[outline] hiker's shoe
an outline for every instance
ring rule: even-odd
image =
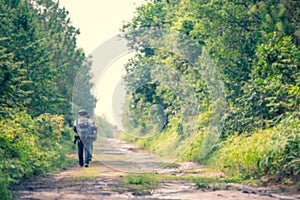
[[[88,164],[86,163],[85,162],[84,167],[88,167]]]

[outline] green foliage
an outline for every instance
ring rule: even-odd
[[[5,48],[1,48],[0,57],[0,67],[1,71],[0,80],[1,83],[0,88],[0,103],[1,107],[21,107],[23,102],[17,101],[16,100],[21,97],[22,98],[26,95],[26,91],[22,90],[22,86],[23,86],[29,83],[26,81],[25,76],[26,69],[21,69],[20,67],[21,63],[15,63],[11,60],[13,60],[13,55],[6,52]],[[26,101],[26,99],[23,100]],[[2,112],[4,111],[3,109]]]
[[[267,126],[271,126],[277,123],[277,119],[287,112],[294,111],[298,109],[297,105],[299,105],[299,69],[300,50],[292,41],[291,37],[280,37],[275,33],[269,35],[269,39],[266,43],[259,45],[256,55],[258,59],[254,66],[250,75],[251,79],[243,86],[244,94],[236,100],[236,103],[234,107],[227,117],[225,132],[226,136],[228,132],[237,131],[241,133],[254,130],[257,128],[263,128]]]
[[[255,4],[250,7],[249,12],[255,14],[256,18],[262,21],[260,32],[262,36],[266,39],[271,32],[277,32],[279,36],[291,36],[295,44],[300,45],[300,39],[299,28],[300,20],[299,16],[300,12],[300,1],[288,1],[282,0],[277,2],[271,1],[259,1]]]
[[[300,82],[299,15],[300,11],[299,1],[275,1],[237,1],[233,0],[209,1],[185,0],[181,1],[152,1],[138,9],[136,15],[133,20],[125,25],[123,29],[129,42],[129,47],[137,51],[136,55],[126,66],[127,73],[124,77],[127,87],[132,93],[128,100],[129,109],[124,115],[124,120],[133,123],[124,123],[129,135],[121,136],[135,142],[156,152],[161,146],[180,146],[184,141],[188,141],[189,133],[183,133],[183,126],[195,126],[197,132],[187,151],[172,152],[177,155],[183,155],[184,160],[190,160],[216,164],[229,173],[244,178],[256,178],[264,176],[278,180],[285,178],[299,179],[299,153],[299,145],[299,134],[297,126],[299,116],[294,113],[299,112]],[[149,45],[140,41],[139,35],[130,34],[131,30],[146,27],[156,27],[178,31],[202,46],[208,52],[212,62],[215,63],[225,85],[227,106],[227,112],[224,116],[224,126],[219,144],[210,148],[210,144],[206,139],[210,134],[210,125],[213,115],[209,89],[200,73],[196,73],[192,66],[173,52],[168,52],[168,48],[162,49],[149,49]],[[150,67],[154,64],[158,64],[176,71],[183,75],[196,93],[197,100],[200,106],[198,123],[189,122],[184,124],[180,112],[183,107],[174,93],[164,86],[156,83],[153,75],[160,74]],[[160,111],[166,118],[165,124],[161,127],[159,123],[154,123],[149,113],[158,107],[155,105],[160,105]],[[180,46],[182,55],[188,55],[190,44],[184,44]],[[205,157],[201,156],[201,151],[206,148],[216,151]],[[181,44],[178,40],[173,40],[174,45]],[[157,129],[156,124],[163,129]],[[133,138],[128,136],[137,136]]]
[[[154,3],[150,2],[137,8],[136,15],[137,16],[133,18],[132,22],[128,23],[123,26],[123,30],[141,28],[159,27],[163,26],[165,22],[164,20],[166,15],[166,11],[164,3],[156,2]]]
[[[73,101],[74,108],[88,104],[87,108],[92,116],[95,105],[95,99],[90,92],[92,85],[89,81],[91,63],[82,51],[76,47],[76,37],[80,32],[70,24],[68,13],[64,8],[60,8],[58,3],[51,0],[28,1],[12,0],[0,1],[1,24],[0,35],[0,172],[0,185],[2,197],[6,199],[10,198],[8,188],[11,184],[33,175],[46,173],[65,166],[68,161],[67,154],[72,148],[72,135],[69,127],[64,125],[73,123],[71,110]],[[77,95],[85,98],[76,98],[76,102],[72,99],[73,87],[77,74],[82,74],[79,80],[85,83]]]
[[[9,191],[9,189],[7,177],[6,175],[2,174],[2,172],[0,172],[0,187],[1,199],[5,199],[7,200],[12,199],[12,197]]]
[[[71,150],[72,145],[70,136],[62,136],[62,132],[64,131],[64,120],[63,116],[46,114],[41,115],[37,118],[33,118],[24,112],[17,112],[11,115],[11,118],[0,120],[0,125],[1,129],[0,134],[0,143],[1,155],[0,167],[2,175],[1,178],[1,188],[5,188],[6,185],[19,182],[21,179],[26,178],[32,175],[43,174],[65,166],[67,162],[66,153]]]
[[[292,37],[287,37],[281,38],[276,36],[276,34],[272,34],[274,35],[270,35],[269,41],[265,44],[263,44],[258,48],[257,53],[258,60],[257,64],[253,67],[253,84],[259,96],[261,96],[263,103],[266,107],[268,111],[267,113],[261,113],[261,115],[266,115],[264,118],[271,119],[284,113],[288,111],[295,110],[296,106],[300,101],[294,98],[298,96],[293,96],[289,95],[291,89],[299,86],[299,76],[300,64],[299,66],[300,58],[300,49],[295,46],[292,42]]]
[[[36,117],[43,113],[59,114],[63,114],[67,122],[71,125],[72,121],[71,107],[73,87],[77,74],[83,71],[83,77],[79,80],[84,80],[84,92],[80,91],[85,98],[84,100],[75,98],[74,107],[83,105],[82,101],[92,108],[87,108],[92,115],[95,104],[95,100],[89,92],[92,86],[88,81],[91,78],[89,72],[91,64],[85,56],[82,50],[76,48],[76,37],[80,32],[71,25],[68,16],[68,12],[64,9],[59,8],[59,4],[49,0],[35,1],[37,2],[19,1],[1,1],[0,6],[2,21],[0,33],[0,55],[1,107],[19,108],[26,111],[31,115]],[[1,110],[4,115],[5,110]]]
[[[152,176],[148,174],[149,175],[144,175],[144,174],[142,175],[131,175],[125,176],[127,177],[123,179],[123,183],[127,184],[142,185],[147,185],[156,184],[157,182]]]
[[[219,148],[210,161],[216,162],[218,167],[233,176],[237,176],[243,178],[258,178],[264,176],[268,177],[274,181],[280,181],[285,178],[291,178],[295,180],[299,179],[300,167],[300,156],[299,152],[300,148],[299,113],[295,113],[285,118],[277,125],[268,129],[258,131],[250,135],[231,136],[227,140],[220,144]]]
[[[185,153],[181,156],[181,160],[186,161],[192,161],[196,162],[200,160],[201,158],[200,154],[202,147],[203,149],[203,144],[204,138],[203,134],[197,134],[197,135],[194,139],[189,146],[189,147]]]

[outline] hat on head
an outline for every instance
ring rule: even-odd
[[[86,110],[82,109],[78,111],[78,114],[81,116],[89,114],[88,113]]]

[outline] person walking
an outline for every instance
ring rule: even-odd
[[[74,139],[74,143],[78,142],[77,143],[78,147],[78,155],[79,163],[80,167],[88,167],[91,156],[91,152],[92,144],[91,146],[94,136],[94,129],[95,131],[94,122],[90,119],[88,117],[88,112],[83,109],[78,111],[79,117],[74,121],[74,125],[73,129],[75,133]],[[83,156],[84,153],[84,158]]]
[[[94,121],[93,123],[94,131],[93,132],[93,136],[91,138],[91,144],[90,142],[91,148],[90,147],[91,152],[90,150],[90,156],[89,161],[93,160],[92,159],[93,145],[93,144],[97,139],[98,127]],[[90,118],[88,114],[87,116],[89,118]]]

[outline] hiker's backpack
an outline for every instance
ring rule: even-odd
[[[85,117],[81,117],[76,120],[76,129],[79,136],[81,140],[89,140],[93,139],[94,135],[94,132],[93,125],[89,119]]]

